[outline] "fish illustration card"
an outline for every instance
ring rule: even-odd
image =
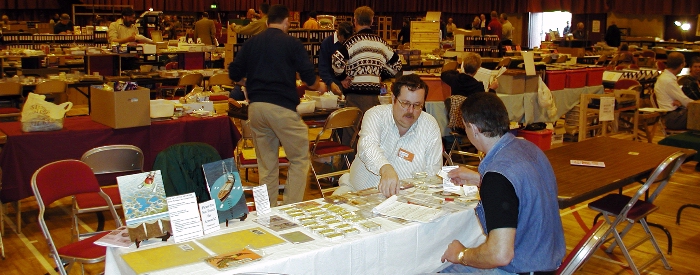
[[[169,218],[167,202],[161,172],[160,170],[141,173],[117,177],[117,181],[120,195],[122,200],[122,206],[127,226],[137,225],[146,222],[151,222],[156,220]]]
[[[248,210],[239,173],[236,166],[233,158],[229,158],[223,160],[205,164],[202,165],[205,177],[212,200],[214,200],[220,223],[230,220],[237,219],[244,217],[248,214]]]

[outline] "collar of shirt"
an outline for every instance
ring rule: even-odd
[[[670,77],[676,81],[677,81],[677,76],[671,72],[667,69],[666,68],[663,72],[663,74],[666,74],[670,76],[668,77]]]
[[[338,37],[337,32],[334,32],[334,44],[338,43],[339,41]]]

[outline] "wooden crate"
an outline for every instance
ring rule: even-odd
[[[439,22],[416,21],[412,21],[410,26],[411,34],[411,49],[416,49],[420,50],[424,52],[431,52],[435,49],[440,48],[440,27]]]

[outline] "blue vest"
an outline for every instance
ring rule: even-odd
[[[542,151],[531,142],[515,138],[512,134],[508,133],[498,141],[481,162],[478,169],[481,176],[489,172],[497,172],[507,178],[512,184],[519,200],[519,212],[514,245],[514,257],[508,265],[499,268],[508,272],[515,273],[538,271],[552,271],[558,268],[566,252],[563,230],[558,207],[556,179],[550,163]],[[483,230],[486,234],[486,223],[483,206],[480,202],[475,209]]]

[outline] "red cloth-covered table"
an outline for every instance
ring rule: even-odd
[[[241,135],[228,116],[222,116],[207,118],[185,117],[175,120],[154,122],[149,126],[120,129],[114,129],[91,120],[89,116],[66,118],[64,122],[64,128],[59,131],[23,133],[19,122],[12,122],[0,123],[0,130],[7,135],[7,140],[0,154],[0,168],[2,168],[2,190],[0,190],[0,199],[4,202],[11,202],[33,196],[30,183],[33,173],[42,166],[54,161],[66,159],[80,159],[83,153],[90,149],[100,146],[118,144],[128,144],[136,146],[142,149],[145,158],[144,169],[148,172],[152,167],[157,154],[171,145],[184,142],[202,142],[212,145],[219,153],[223,159],[233,157],[233,151]]]

